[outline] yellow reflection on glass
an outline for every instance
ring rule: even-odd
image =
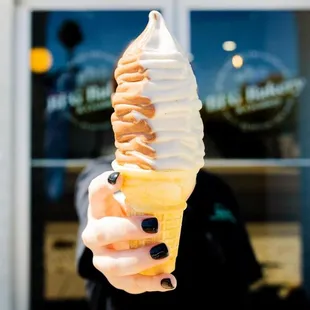
[[[233,41],[226,41],[224,42],[223,42],[222,46],[223,50],[228,51],[233,51],[237,48],[237,44]]]
[[[51,68],[53,60],[52,56],[48,49],[47,49],[43,47],[35,47],[37,48],[32,48],[30,52],[30,67],[32,72],[37,73],[43,73],[47,72]]]
[[[243,65],[243,58],[239,55],[234,55],[232,58],[232,64],[234,68],[238,68],[237,69],[242,67]]]

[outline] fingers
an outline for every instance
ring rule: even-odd
[[[165,262],[169,259],[169,251],[166,245],[162,243],[160,244],[133,249],[120,251],[117,251],[109,249],[102,249],[101,252],[94,252],[93,261],[93,265],[107,277],[111,276],[114,277],[121,277],[125,276],[138,274],[145,270],[161,264]]]
[[[118,172],[109,171],[104,173],[93,179],[88,188],[89,202],[90,206],[89,211],[90,216],[97,219],[106,216],[123,216],[124,212],[122,207],[120,203],[114,198],[114,194],[120,190],[122,182],[122,178]]]
[[[169,251],[166,245],[162,243],[143,247],[135,249],[128,249],[130,240],[137,240],[155,237],[159,229],[157,219],[145,216],[127,217],[124,202],[116,193],[120,191],[122,183],[122,178],[118,172],[109,171],[102,174],[93,180],[89,187],[88,193],[89,195],[88,224],[82,235],[82,238],[86,246],[92,250],[93,254],[93,265],[101,272],[105,275],[112,285],[129,293],[136,294],[145,292],[160,291],[162,292],[171,290],[176,287],[176,280],[173,275],[167,274],[163,274],[156,276],[146,276],[138,274],[145,270],[164,263],[169,259]],[[116,248],[115,245],[125,243],[127,246]]]
[[[146,292],[156,292],[154,291],[164,292],[172,290],[176,288],[177,284],[176,278],[170,274],[160,274],[162,275],[152,276],[137,275],[122,277],[112,277],[108,279],[111,284],[115,287],[119,289],[125,290],[127,292],[131,294],[138,294]]]
[[[119,242],[144,239],[156,236],[159,228],[158,220],[153,217],[138,216],[134,217],[104,217],[101,219],[90,222],[84,231],[82,235],[83,242],[88,248],[93,249],[105,246]]]

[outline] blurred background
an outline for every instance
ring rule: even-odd
[[[168,25],[188,54],[197,78],[200,97],[203,103],[202,115],[205,127],[206,169],[217,174],[231,186],[240,205],[256,255],[264,270],[264,279],[252,287],[258,302],[271,305],[274,300],[284,300],[298,309],[298,304],[310,290],[310,50],[310,2],[306,0],[291,2],[277,0],[261,1],[255,4],[248,1],[158,0],[133,1],[53,0],[21,0],[18,4],[5,0],[0,13],[2,27],[0,59],[1,74],[0,137],[0,158],[3,168],[0,191],[1,211],[0,240],[5,246],[0,254],[2,269],[0,273],[0,298],[4,303],[4,310],[61,309],[70,306],[86,310],[84,283],[75,272],[75,247],[78,224],[73,202],[76,177],[90,160],[110,152],[114,142],[110,124],[111,107],[110,98],[111,91],[110,78],[116,61],[127,44],[143,30],[147,22],[148,12],[153,9],[161,11]]]

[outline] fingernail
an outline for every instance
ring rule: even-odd
[[[169,253],[167,246],[163,243],[161,243],[151,248],[150,253],[151,257],[155,260],[163,259],[164,258],[168,257]]]
[[[108,178],[108,182],[113,185],[115,185],[120,174],[119,172],[113,172],[113,174],[112,172]]]
[[[165,289],[174,289],[174,287],[172,283],[170,278],[165,278],[161,280],[161,286]]]
[[[144,219],[141,224],[143,231],[147,233],[153,234],[158,232],[158,222],[157,218],[146,218],[148,219]]]

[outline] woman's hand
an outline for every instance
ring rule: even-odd
[[[93,264],[99,271],[103,273],[110,283],[117,288],[133,294],[155,291],[168,291],[176,287],[176,280],[172,274],[163,274],[156,276],[146,276],[138,274],[142,271],[155,266],[161,264],[167,260],[169,256],[168,250],[165,244],[160,244],[134,249],[129,249],[129,240],[133,240],[149,238],[159,231],[158,222],[156,218],[138,216],[130,217],[126,217],[126,206],[120,201],[116,199],[114,194],[120,190],[122,181],[121,175],[117,172],[110,171],[104,173],[93,180],[89,187],[89,196],[88,223],[82,235],[83,243],[93,252]]]

